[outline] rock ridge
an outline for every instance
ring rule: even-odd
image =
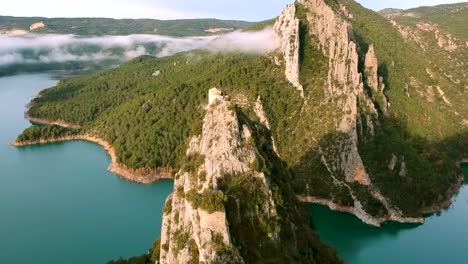
[[[217,201],[217,205],[214,209],[193,200],[197,196],[199,200],[216,199],[210,196],[214,194],[224,197],[219,183],[228,177],[240,177],[240,175],[249,175],[263,182],[263,187],[271,197],[262,206],[264,211],[274,216],[276,215],[276,206],[272,198],[268,180],[263,173],[251,170],[251,165],[257,158],[255,150],[252,144],[252,131],[245,125],[240,124],[234,105],[224,97],[219,89],[214,88],[209,91],[209,102],[207,106],[201,135],[194,136],[190,142],[187,152],[187,157],[198,160],[196,163],[186,162],[185,166],[176,175],[174,183],[174,193],[166,200],[166,210],[163,217],[160,263],[187,263],[191,261],[201,263],[213,263],[217,261],[224,263],[245,263],[237,248],[233,245],[223,199]],[[178,244],[181,232],[189,243],[182,245]],[[274,231],[271,235],[272,239],[278,236]]]

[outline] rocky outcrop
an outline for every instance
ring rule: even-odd
[[[376,57],[373,45],[370,45],[367,53],[365,59],[365,64],[366,78],[368,86],[372,88],[375,92],[379,92],[378,68],[378,64],[377,57]]]
[[[204,118],[202,134],[192,138],[187,151],[188,162],[176,175],[174,183],[174,192],[166,202],[166,209],[163,217],[160,264],[171,263],[245,263],[236,247],[232,244],[224,202],[224,195],[219,185],[221,181],[227,177],[237,177],[237,175],[246,175],[260,179],[264,186],[257,191],[265,191],[271,197],[258,206],[259,211],[276,216],[276,207],[273,201],[268,181],[264,174],[251,169],[251,164],[255,162],[257,158],[255,149],[252,144],[252,133],[246,125],[241,125],[230,101],[222,96],[220,90],[214,88],[209,91],[209,101]],[[271,232],[271,239],[277,237],[277,233]]]
[[[437,42],[437,45],[441,48],[449,52],[451,52],[455,51],[459,48],[457,44],[459,40],[454,37],[450,34],[445,32],[443,32],[442,28],[441,30],[438,24],[419,23],[418,22],[417,27],[425,31],[432,31],[434,32],[434,36]]]
[[[321,162],[329,174],[325,174],[321,177],[330,177],[335,187],[330,189],[330,197],[334,197],[336,190],[347,190],[353,206],[343,210],[354,214],[366,223],[377,226],[386,221],[412,222],[422,222],[422,219],[405,218],[401,211],[382,195],[377,187],[373,185],[358,149],[361,140],[374,136],[379,126],[379,113],[376,106],[382,104],[380,108],[385,112],[388,105],[384,92],[385,87],[383,78],[378,76],[378,61],[374,47],[371,43],[367,52],[364,57],[364,72],[360,72],[358,67],[359,61],[358,47],[354,38],[352,26],[348,20],[354,17],[342,4],[338,10],[334,10],[323,0],[303,0],[298,3],[304,7],[310,35],[313,36],[314,42],[308,44],[315,45],[324,55],[328,61],[328,73],[324,89],[326,99],[321,104],[333,104],[334,109],[338,109],[335,117],[336,130],[330,132],[334,138],[332,142],[328,141],[322,145],[318,145],[318,153]],[[370,199],[381,204],[385,208],[385,212],[381,212],[376,215],[372,215],[368,212],[365,205],[368,201],[359,199]],[[325,204],[333,208],[342,208],[338,200],[327,200]],[[367,198],[358,193],[365,189],[368,194]],[[362,184],[361,191],[355,189],[355,183]],[[306,192],[302,197],[314,197],[307,193],[307,187]],[[313,201],[321,200],[315,196]],[[311,101],[315,98],[304,98]],[[367,91],[366,87],[370,88],[371,92]]]
[[[260,95],[257,99],[253,108],[255,113],[259,119],[259,120],[266,128],[271,129],[270,123],[264,110],[262,102]],[[276,155],[280,156],[278,152],[277,147],[275,141],[273,137],[271,137],[272,145],[273,145],[273,149],[276,154]]]
[[[42,22],[37,22],[32,24],[31,23],[29,30],[32,32],[45,27],[45,24]]]
[[[261,99],[261,97],[258,97],[256,103],[255,101],[254,111],[262,124],[266,126],[269,130],[271,128],[266,113],[265,113]]]
[[[209,90],[209,96],[208,94],[209,101],[209,105],[213,104],[214,103],[218,100],[222,100],[223,98],[223,97],[220,90],[216,88],[213,88]]]
[[[275,58],[279,62],[284,61],[286,79],[295,87],[300,91],[302,96],[304,96],[303,88],[299,79],[300,63],[299,56],[300,34],[299,30],[300,25],[299,21],[296,17],[296,8],[295,4],[289,4],[283,11],[274,25],[274,30],[277,40],[280,45],[279,52],[282,58]]]
[[[356,181],[364,185],[369,185],[370,181],[357,148],[358,142],[357,126],[358,112],[358,95],[363,93],[362,75],[358,72],[358,56],[356,43],[352,41],[353,37],[350,23],[344,20],[322,0],[305,0],[301,2],[307,10],[307,17],[310,33],[317,38],[319,47],[328,59],[328,75],[326,92],[329,98],[334,98],[341,97],[345,99],[338,100],[338,109],[343,109],[342,117],[337,126],[337,131],[347,135],[343,140],[341,148],[341,153],[338,160],[329,159],[329,162],[337,164],[332,168],[343,172],[347,182],[352,182]]]
[[[381,100],[381,109],[385,112],[388,110],[389,104],[387,97],[384,93],[385,89],[385,85],[383,77],[378,75],[378,68],[379,66],[378,61],[373,44],[371,44],[366,54],[364,64],[364,75],[366,83],[373,93],[373,97]],[[373,114],[377,114],[376,110]]]

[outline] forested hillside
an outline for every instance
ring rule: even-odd
[[[463,3],[449,4],[444,5],[420,7],[406,10],[383,10],[378,12],[386,17],[394,19],[403,23],[412,24],[414,25],[420,22],[426,22],[437,23],[453,34],[458,35],[466,39],[468,36],[466,25],[468,22],[468,2]]]
[[[99,18],[55,18],[33,17],[18,17],[0,16],[0,32],[15,29],[19,29],[29,31],[32,24],[42,22],[45,26],[32,31],[38,33],[70,34],[81,35],[95,35],[99,36],[106,35],[154,34],[174,36],[199,36],[212,35],[213,33],[206,31],[215,28],[224,28],[232,30],[242,29],[250,25],[250,22],[229,20],[204,19],[167,20],[145,19],[121,19]]]
[[[189,52],[170,57],[158,59],[150,57],[141,57],[116,69],[61,81],[57,87],[41,92],[40,96],[33,101],[33,106],[28,113],[35,117],[43,117],[53,120],[58,119],[82,125],[85,131],[96,133],[110,142],[116,149],[121,162],[134,168],[167,166],[176,166],[178,162],[185,152],[188,137],[200,130],[203,103],[207,100],[207,87],[223,87],[223,92],[234,95],[239,94],[241,102],[255,101],[259,94],[269,103],[268,108],[275,120],[285,119],[285,114],[298,109],[299,97],[290,89],[285,89],[288,85],[281,73],[281,68],[272,65],[268,58],[254,55],[213,53],[203,52]],[[159,76],[151,76],[156,70],[161,72]],[[289,98],[286,102],[279,98]]]

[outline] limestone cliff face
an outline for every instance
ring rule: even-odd
[[[372,44],[369,48],[365,58],[365,69],[367,78],[367,83],[374,91],[378,91],[378,71],[377,73],[378,68],[378,64],[377,57],[376,57],[373,45]]]
[[[346,98],[338,101],[338,108],[343,110],[342,117],[337,126],[337,131],[346,134],[348,137],[343,140],[342,151],[339,159],[330,159],[329,162],[334,163],[333,168],[343,171],[348,182],[356,181],[364,185],[369,185],[370,181],[357,148],[358,142],[357,126],[358,110],[358,96],[363,94],[362,76],[358,71],[358,58],[357,47],[352,37],[351,25],[337,14],[322,0],[305,0],[301,2],[307,10],[307,17],[310,33],[318,38],[318,45],[328,59],[328,75],[326,91],[328,96],[331,98],[341,97]]]
[[[375,51],[374,46],[371,44],[366,54],[364,64],[364,71],[365,81],[367,85],[372,91],[374,98],[380,99],[382,103],[381,108],[385,113],[388,110],[389,104],[388,100],[384,93],[385,89],[385,85],[383,77],[378,75],[378,68],[379,66],[377,57]]]
[[[252,171],[251,165],[256,159],[256,153],[251,141],[252,133],[246,125],[240,125],[237,115],[231,102],[224,98],[218,89],[211,89],[209,93],[209,103],[206,109],[202,134],[192,138],[187,151],[188,157],[197,157],[198,162],[192,162],[181,169],[175,178],[174,187],[174,193],[167,199],[163,218],[160,263],[212,263],[217,261],[221,263],[245,263],[237,248],[233,245],[228,225],[226,210],[223,204],[226,198],[219,185],[225,177],[248,174],[252,177],[258,178],[264,185],[257,191],[267,193],[270,198],[257,206],[260,211],[272,216],[276,216],[276,207],[273,201],[268,181],[263,173]],[[277,233],[271,232],[271,239],[277,237]]]
[[[353,201],[353,207],[345,210],[354,214],[368,224],[379,225],[383,222],[390,220],[402,222],[421,222],[422,219],[405,218],[399,209],[394,207],[379,191],[372,183],[358,149],[361,140],[374,135],[375,131],[379,126],[379,113],[376,108],[380,101],[384,103],[381,108],[384,112],[388,104],[384,92],[385,87],[383,78],[378,76],[378,62],[373,45],[369,46],[367,53],[364,57],[364,72],[359,71],[359,59],[358,47],[354,38],[352,26],[348,20],[353,17],[342,4],[338,10],[334,10],[323,0],[303,0],[298,3],[304,8],[310,34],[314,40],[310,45],[315,45],[328,60],[328,73],[324,88],[325,96],[325,102],[314,102],[315,98],[309,98],[305,96],[305,104],[333,104],[338,110],[335,120],[335,129],[336,138],[325,146],[319,146],[320,161],[329,174],[322,177],[330,177],[336,189],[345,190]],[[382,205],[385,211],[376,216],[369,213],[364,205],[367,201],[361,199],[370,199],[357,194],[354,187],[356,183],[362,186],[361,190],[366,190],[368,196]],[[276,28],[280,28],[284,21],[294,21],[292,13],[295,9],[288,5],[276,24]],[[289,36],[295,36],[295,24],[293,23],[294,28],[288,28],[278,32],[289,32]],[[303,200],[323,201],[323,199],[308,196],[308,200],[302,196]],[[334,204],[332,208],[341,208],[341,206]],[[289,63],[286,59],[285,64],[292,64],[292,59]],[[329,205],[334,202],[321,203]],[[332,190],[330,196],[335,196]],[[293,46],[296,50],[301,47]]]
[[[281,55],[284,62],[286,79],[303,94],[303,88],[299,80],[299,62],[299,21],[296,17],[296,8],[295,4],[289,4],[283,11],[274,26],[274,30],[276,37],[279,41],[280,45],[279,52]],[[275,59],[280,63],[280,57]]]

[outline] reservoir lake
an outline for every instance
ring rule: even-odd
[[[124,180],[106,171],[111,159],[99,145],[80,141],[17,148],[7,145],[24,129],[31,125],[23,116],[28,102],[41,90],[52,86],[57,82],[48,74],[31,74],[0,78],[0,157],[0,259],[2,263],[91,264],[106,263],[108,260],[145,254],[160,233],[163,203],[172,190],[172,182],[165,181],[150,185],[135,184]],[[366,225],[352,215],[332,211],[321,205],[310,205],[312,216],[311,220],[324,242],[335,248],[342,259],[348,264],[433,263],[465,263],[468,252],[468,187],[464,186],[455,198],[452,207],[439,214],[427,217],[425,225],[407,225],[391,223],[379,228]],[[463,171],[468,178],[468,164],[463,164]]]
[[[33,74],[0,78],[0,262],[12,264],[34,263],[45,264],[84,264],[105,263],[112,259],[145,254],[160,233],[163,203],[172,190],[172,182],[167,181],[149,185],[144,185],[128,182],[106,171],[111,159],[102,147],[91,143],[79,141],[18,148],[7,145],[24,129],[31,125],[23,116],[28,102],[41,90],[52,86],[57,82],[48,74]]]

